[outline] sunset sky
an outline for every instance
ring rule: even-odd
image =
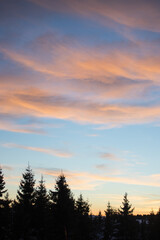
[[[37,184],[43,174],[48,189],[53,189],[56,177],[63,171],[76,198],[80,193],[91,203],[92,213],[97,214],[99,210],[105,210],[108,201],[116,208],[120,206],[125,192],[127,192],[129,200],[135,208],[135,213],[149,213],[152,209],[156,212],[160,206],[160,2],[155,0],[143,0],[137,1],[125,0],[2,0],[0,4],[0,162],[11,198],[15,197],[22,174],[29,163],[34,172]]]

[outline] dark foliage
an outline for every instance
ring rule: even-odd
[[[11,200],[9,200],[9,193],[8,195],[6,188],[5,190],[5,185],[4,176],[2,172],[2,170],[0,167],[0,239],[8,239],[10,238],[11,226],[11,217],[10,206]],[[7,194],[4,196],[5,192]]]
[[[22,175],[22,179],[20,182],[19,189],[17,192],[17,201],[14,202],[13,211],[14,209],[14,238],[17,239],[21,237],[21,238],[25,239],[29,239],[32,234],[33,234],[34,224],[34,213],[35,193],[35,187],[34,189],[35,183],[34,176],[30,167],[31,166],[28,166],[25,171]]]
[[[3,194],[8,190],[5,190],[5,185],[4,176],[2,172],[2,170],[0,167],[0,198],[2,198]]]
[[[89,201],[84,201],[82,194],[80,194],[79,198],[77,200],[75,205],[76,217],[75,221],[76,223],[76,229],[75,227],[76,232],[75,235],[77,240],[86,240],[91,239],[90,232],[91,228],[91,224],[89,216],[90,206],[88,202]]]
[[[64,175],[62,174],[56,179],[56,183],[53,191],[50,190],[48,195],[43,178],[39,181],[39,185],[35,189],[35,182],[34,175],[29,165],[22,176],[17,194],[17,199],[13,201],[10,200],[5,188],[5,183],[1,168],[0,170],[0,239],[5,240],[69,240],[149,240],[160,240],[160,209],[155,215],[152,211],[149,215],[140,215],[134,216],[133,213],[134,209],[128,199],[127,193],[125,193],[120,209],[116,210],[111,206],[109,201],[103,217],[100,210],[98,216],[93,216],[90,212],[90,206],[89,202],[84,200],[82,194],[75,200]]]
[[[136,223],[135,219],[132,215],[134,210],[134,208],[132,208],[132,206],[129,202],[127,195],[127,193],[126,192],[123,198],[122,206],[118,210],[120,215],[119,218],[119,224],[120,222],[119,229],[119,236],[120,236],[125,240],[133,239],[137,239],[136,230]]]
[[[53,212],[55,220],[54,222],[55,230],[55,239],[67,240],[68,239],[73,239],[74,233],[74,207],[75,202],[73,196],[73,195],[67,183],[64,175],[62,174],[57,178],[55,187],[55,191],[50,191],[50,198],[52,202],[53,208]]]
[[[46,239],[48,230],[47,227],[47,222],[49,215],[48,217],[49,205],[49,200],[47,192],[45,185],[45,183],[42,176],[38,186],[36,190],[35,191],[35,198],[34,215],[34,222],[36,233],[38,239]]]

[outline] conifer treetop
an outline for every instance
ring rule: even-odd
[[[34,175],[32,171],[32,170],[29,165],[28,166],[25,171],[22,175],[22,180],[20,182],[19,190],[16,192],[18,193],[17,198],[19,203],[26,204],[32,204],[33,202],[33,200],[35,196],[35,190],[34,188],[35,184]]]
[[[121,205],[119,210],[118,208],[120,214],[124,216],[127,216],[132,214],[134,210],[134,208],[132,208],[132,204],[130,204],[128,198],[127,199],[128,194],[126,193],[125,193],[122,204],[122,207]]]
[[[0,197],[4,196],[2,195],[8,190],[5,190],[5,185],[4,176],[2,172],[2,168],[0,166]]]

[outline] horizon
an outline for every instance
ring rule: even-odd
[[[142,0],[138,2],[122,0],[118,1],[88,0],[84,1],[74,0],[65,1],[39,0],[6,0],[1,2],[0,15],[0,145],[1,157],[0,164],[2,168],[7,188],[10,194],[10,198],[15,198],[21,177],[29,162],[38,184],[42,173],[46,182],[47,189],[53,189],[56,177],[63,172],[75,197],[82,193],[83,197],[92,205],[91,210],[93,214],[98,214],[99,210],[104,211],[109,200],[112,207],[117,208],[121,205],[125,191],[127,192],[129,201],[135,209],[133,214],[149,214],[152,210],[156,213],[160,206],[160,150],[159,146],[160,126],[160,14],[160,3],[156,1]]]

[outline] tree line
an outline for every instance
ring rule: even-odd
[[[35,179],[31,168],[28,166],[22,175],[17,193],[16,199],[10,201],[8,192],[5,187],[4,175],[0,167],[0,239],[3,240],[70,240],[111,240],[122,239],[127,240],[131,239],[136,240],[140,239],[145,240],[160,240],[160,210],[155,215],[152,211],[150,215],[133,215],[134,207],[133,209],[128,199],[127,193],[124,194],[122,204],[119,209],[114,209],[108,201],[104,216],[103,217],[100,211],[97,217],[91,214],[89,201],[84,200],[82,193],[76,200],[74,197],[64,175],[60,174],[57,178],[53,190],[47,191],[44,180],[42,176],[37,187],[35,187]]]

